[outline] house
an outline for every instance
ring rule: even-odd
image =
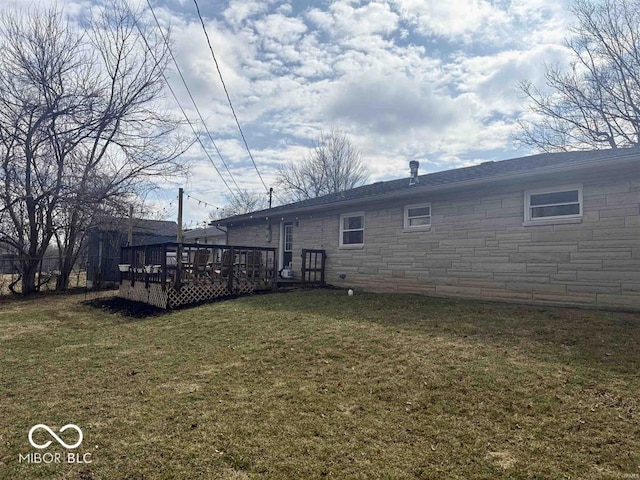
[[[226,245],[226,231],[224,228],[213,226],[206,226],[208,227],[198,228],[187,230],[183,233],[183,242],[188,243],[206,244],[215,245]]]
[[[120,274],[118,268],[121,252],[121,247],[128,244],[129,219],[125,217],[114,217],[106,216],[99,218],[90,229],[88,237],[87,260],[87,288],[95,288],[99,286],[116,285],[120,282]],[[177,234],[177,222],[140,219],[133,219],[133,245],[150,244],[175,241]]]
[[[223,219],[217,224],[227,228],[227,243],[251,246],[277,246],[279,266],[291,264],[296,276],[301,274],[302,249],[323,249],[326,253],[326,283],[378,292],[413,292],[434,295],[470,297],[552,304],[640,308],[640,148],[610,150],[548,153],[422,175],[418,175],[418,162],[411,162],[411,175],[407,178],[370,184],[339,193]]]

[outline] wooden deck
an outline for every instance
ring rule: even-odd
[[[121,274],[119,296],[125,298],[150,304],[165,309],[171,309],[186,305],[204,302],[227,296],[249,294],[257,291],[275,289],[277,280],[277,253],[275,248],[193,244],[163,243],[122,248],[120,266]]]

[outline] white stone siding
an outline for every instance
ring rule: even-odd
[[[327,251],[327,283],[375,291],[394,291],[550,303],[640,308],[640,181],[605,179],[599,177],[569,182],[583,185],[583,217],[581,222],[524,226],[524,193],[526,189],[566,185],[560,180],[514,185],[496,190],[480,190],[433,195],[374,206],[362,206],[314,215],[300,215],[294,230],[294,269],[299,272],[301,248],[321,248]],[[359,249],[340,249],[339,245],[339,214],[365,211],[365,246]],[[431,202],[431,231],[404,232],[403,227],[404,205]],[[263,243],[265,225],[229,230],[229,244],[254,245],[278,246],[278,228],[273,228],[272,244]],[[339,278],[340,272],[346,274],[344,281]]]

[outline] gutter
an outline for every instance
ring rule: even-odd
[[[216,229],[224,233],[225,233],[225,244],[228,244],[228,230],[225,228],[219,228],[221,227],[217,224],[215,225],[213,225]]]

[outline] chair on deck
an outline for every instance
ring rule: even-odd
[[[209,264],[209,251],[206,249],[198,249],[195,254],[192,266],[191,273],[196,279],[209,278],[211,268]]]
[[[215,274],[223,278],[227,278],[231,274],[233,274],[234,266],[234,260],[231,255],[231,250],[223,250],[220,264],[217,267],[214,271]]]
[[[256,250],[249,250],[246,255],[246,259],[245,270],[247,277],[252,278],[259,277],[261,271],[262,263],[262,256],[260,251]]]

